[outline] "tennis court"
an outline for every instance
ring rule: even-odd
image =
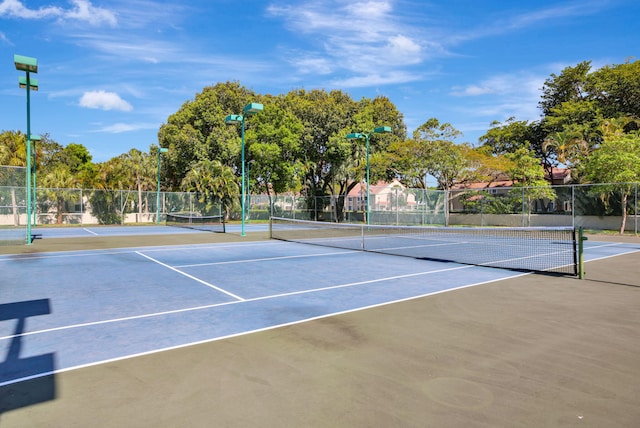
[[[232,374],[221,370],[233,363],[223,358],[236,341],[248,342],[282,344],[278,334],[290,334],[293,327],[299,337],[290,356],[300,364],[296,350],[312,341],[332,356],[321,363],[324,370],[345,361],[357,372],[358,362],[349,360],[365,349],[372,354],[387,354],[357,332],[373,320],[345,328],[340,317],[367,317],[399,306],[433,301],[434,297],[453,290],[460,297],[467,290],[492,289],[506,281],[534,281],[540,285],[563,282],[554,292],[568,292],[590,281],[519,273],[509,270],[449,262],[425,260],[262,239],[243,238],[238,242],[215,242],[219,234],[192,233],[196,236],[209,235],[210,244],[146,246],[73,251],[0,255],[2,278],[0,301],[0,348],[4,359],[0,364],[0,396],[2,400],[1,426],[21,426],[21,422],[64,417],[64,426],[82,426],[87,417],[80,409],[64,416],[54,410],[74,406],[66,379],[100,372],[100,382],[86,387],[98,396],[113,379],[102,378],[104,369],[143,364],[127,374],[135,378],[162,377],[162,369],[147,360],[182,353],[200,368],[190,367],[185,374],[192,383],[215,372],[224,384],[210,385],[222,395],[216,398],[192,396],[190,391],[175,392],[175,397],[154,398],[173,410],[170,416],[128,414],[130,410],[100,408],[105,419],[93,419],[93,426],[117,426],[115,412],[130,416],[129,426],[180,426],[178,417],[206,417],[209,406],[219,407],[245,389],[247,377],[230,369],[244,380],[235,394],[234,385],[222,381]],[[589,263],[607,263],[611,260],[639,260],[640,243],[633,240],[625,243],[588,240],[584,257]],[[276,354],[255,360],[243,352],[241,360],[252,365],[245,375],[266,395],[271,386],[275,395],[284,393],[277,384],[278,375],[287,379],[292,373],[256,374],[264,364],[267,368]],[[226,420],[220,426],[280,425],[291,418],[254,402],[255,408],[244,418]],[[294,425],[337,426],[369,425],[369,416],[327,414],[325,418],[296,416]],[[405,403],[402,412],[392,419],[399,426],[420,426],[416,417],[424,412]],[[467,396],[475,409],[490,408],[486,384],[474,394],[472,389]],[[340,397],[340,381],[333,372],[322,386]],[[360,413],[367,406],[366,389],[360,390],[361,396],[350,396]],[[192,412],[177,409],[184,405],[185,393],[202,406]],[[639,304],[638,288],[619,286],[614,292],[624,291]],[[375,382],[391,383],[396,390],[399,380],[377,372]],[[445,410],[456,397],[430,397]],[[225,350],[211,352],[203,363],[201,348],[217,345]],[[305,332],[305,327],[317,323],[328,336]],[[627,321],[630,329],[639,324],[638,308]],[[415,343],[393,343],[401,349],[414,350]],[[446,376],[441,376],[443,395],[451,387]],[[636,277],[624,280],[626,285],[640,286]],[[470,380],[456,377],[456,390]],[[408,321],[404,313],[397,316],[400,324]],[[423,366],[415,376],[422,377],[428,368]],[[638,364],[626,369],[638,374]],[[374,407],[385,406],[378,396]],[[415,321],[415,329],[423,322],[419,316]],[[436,346],[431,352],[439,354],[442,349]],[[166,234],[169,243],[177,235]],[[480,317],[475,328],[485,324]],[[108,397],[108,402],[118,401],[118,397]],[[96,404],[106,399],[96,396]],[[346,336],[350,345],[342,345]],[[203,387],[192,385],[196,392]],[[129,392],[121,392],[124,400]]]

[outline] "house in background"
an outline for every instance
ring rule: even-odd
[[[493,196],[506,196],[512,188],[514,182],[504,177],[500,177],[496,180],[489,182],[480,182],[458,183],[453,185],[451,189],[449,201],[449,209],[454,212],[465,210],[465,202],[470,201],[470,202],[481,201],[485,196],[482,194],[485,192]],[[474,196],[468,196],[469,192],[475,191],[479,193]]]
[[[416,198],[412,193],[402,192],[407,188],[396,179],[388,183],[381,181],[374,185],[370,186],[369,192],[371,197],[370,208],[373,211],[384,211],[395,210],[397,204],[400,204],[408,210],[415,209],[416,205]],[[347,211],[365,211],[367,207],[367,188],[366,183],[359,183],[347,194],[346,207]]]
[[[553,167],[551,173],[545,173],[545,179],[550,182],[552,186],[559,185],[565,185],[570,184],[572,178],[571,173],[571,169],[565,168],[561,168]]]
[[[452,185],[450,200],[450,210],[455,211],[463,211],[465,208],[464,201],[481,201],[485,196],[483,193],[498,197],[507,195],[515,183],[505,175],[501,175],[497,179],[490,182],[479,182],[459,183]],[[569,184],[571,180],[571,170],[566,168],[559,168],[553,167],[550,173],[545,172],[545,180],[553,186],[559,186]],[[553,212],[557,210],[556,201],[542,200],[535,201],[532,208],[534,212]],[[562,210],[567,211],[571,210],[570,206],[563,202]],[[474,196],[468,196],[470,191],[476,191],[479,193]]]

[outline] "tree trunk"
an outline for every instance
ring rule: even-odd
[[[57,216],[56,220],[57,224],[62,224],[63,222],[63,210],[64,200],[62,197],[58,197],[57,202]]]
[[[627,192],[623,192],[622,195],[621,206],[622,204],[622,218],[620,231],[620,235],[623,235],[626,227],[627,207],[627,203],[628,197]]]
[[[138,222],[143,221],[141,220],[142,214],[142,187],[141,182],[139,177],[137,180],[138,200],[138,216],[139,214]]]
[[[16,197],[15,188],[11,187],[11,195],[12,207],[14,222],[14,226],[19,226],[20,224],[19,209],[18,211]]]

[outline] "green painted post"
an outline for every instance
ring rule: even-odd
[[[159,224],[160,222],[160,215],[161,209],[160,211],[161,199],[160,191],[161,179],[160,171],[161,163],[161,154],[168,152],[168,148],[158,148],[157,159],[157,211],[157,219],[156,223]]]
[[[582,227],[578,227],[578,271],[579,279],[583,280],[585,275],[584,268],[584,241],[588,240],[588,238],[584,236],[584,232]]]

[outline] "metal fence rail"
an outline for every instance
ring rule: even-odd
[[[588,229],[620,231],[624,218],[626,231],[637,233],[639,228],[638,195],[638,183],[616,183],[610,184],[575,185],[554,186],[545,188],[521,187],[442,191],[393,187],[370,187],[370,224],[421,225],[525,226],[570,226]],[[34,225],[76,224],[80,225],[150,223],[163,221],[166,213],[198,213],[202,215],[224,215],[229,220],[240,220],[240,202],[225,211],[218,202],[204,201],[195,193],[179,192],[160,192],[159,205],[156,191],[145,191],[82,189],[52,189],[38,188],[35,196]],[[297,195],[249,195],[246,207],[246,221],[267,220],[272,214],[279,217],[337,222],[364,222],[366,214],[366,193],[344,196],[308,197]],[[26,223],[26,197],[24,183],[24,169],[8,171],[0,170],[0,202],[0,229],[23,228]]]
[[[0,166],[0,217],[6,218],[6,221],[0,221],[0,245],[13,245],[26,241],[26,221],[20,222],[21,217],[26,219],[27,212],[26,207],[26,168],[22,167]]]

